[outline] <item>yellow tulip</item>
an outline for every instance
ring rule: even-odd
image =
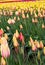
[[[19,37],[19,33],[17,29],[15,33],[14,32],[14,37],[18,38]]]
[[[13,36],[13,43],[14,47],[18,47],[19,45],[19,44],[15,36]]]
[[[6,65],[6,62],[4,58],[2,56],[1,61],[1,65]]]
[[[44,56],[45,54],[45,48],[44,46],[43,50]]]

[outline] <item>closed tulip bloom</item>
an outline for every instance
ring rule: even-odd
[[[40,45],[38,41],[36,39],[34,43],[38,49],[39,47],[40,49]]]
[[[29,15],[27,14],[26,18],[29,18]]]
[[[43,48],[44,46],[42,41],[40,41],[40,48]]]
[[[43,49],[43,53],[45,56],[45,46]]]
[[[20,29],[23,29],[23,27],[21,23],[20,25]]]
[[[4,36],[6,40],[8,40],[8,36],[5,32]]]
[[[6,65],[6,62],[4,58],[2,56],[1,61],[1,65]]]
[[[7,30],[10,30],[10,28],[11,27],[7,26]]]
[[[17,39],[19,37],[19,33],[17,29],[16,32],[15,31],[14,35]]]
[[[15,22],[16,21],[16,17],[14,17]]]
[[[33,43],[32,47],[32,51],[36,51],[37,49],[35,45]]]
[[[23,15],[22,13],[22,18],[26,19],[24,18],[26,18],[24,13]]]
[[[19,44],[15,36],[13,36],[13,43],[14,47],[18,47],[19,45]]]
[[[0,36],[1,38],[4,32],[3,29],[0,29]]]
[[[45,27],[45,25],[43,23],[42,26],[43,30]]]
[[[39,22],[38,21],[37,17],[36,19],[35,17],[35,23]]]
[[[24,40],[24,37],[22,33],[20,31],[19,40],[22,41]]]
[[[30,37],[30,38],[31,45],[35,44],[34,43],[33,39]]]
[[[37,14],[35,12],[34,16],[37,17]]]
[[[17,12],[16,10],[15,15],[17,15],[18,17],[19,13],[18,10]]]
[[[1,53],[2,57],[6,58],[10,56],[10,50],[6,39],[3,37],[2,40],[1,49]]]
[[[32,20],[33,24],[35,21],[33,17]]]

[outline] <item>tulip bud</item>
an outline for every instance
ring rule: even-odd
[[[35,21],[33,17],[32,20],[33,24]]]
[[[30,41],[33,46],[34,42],[32,38],[30,36]]]
[[[44,46],[42,41],[40,41],[40,48],[43,48]]]
[[[23,27],[21,23],[20,25],[20,29],[23,29]]]
[[[17,29],[16,32],[14,35],[17,39],[19,37],[19,33]]]
[[[7,30],[11,30],[10,29],[7,25]]]
[[[35,17],[35,23],[39,22],[38,21]]]
[[[5,32],[4,36],[6,40],[8,40],[8,36]]]
[[[33,43],[32,47],[32,51],[36,51],[37,49],[35,45]]]
[[[16,21],[16,17],[14,17],[15,22]]]
[[[25,19],[26,18],[24,13],[23,15],[22,13],[22,18]]]
[[[19,45],[19,44],[15,36],[13,36],[13,43],[14,47],[18,47]]]
[[[39,47],[40,49],[40,45],[38,41],[36,39],[34,43],[38,49]]]
[[[44,56],[45,54],[45,48],[44,46],[43,50]]]
[[[45,27],[43,23],[42,26],[43,30]]]
[[[1,61],[1,65],[6,65],[6,62],[4,58],[2,56]]]
[[[0,31],[0,36],[1,38],[4,32],[2,28]]]
[[[20,31],[19,39],[21,42],[24,38],[24,37],[22,33]]]
[[[29,15],[27,14],[26,18],[29,18]]]

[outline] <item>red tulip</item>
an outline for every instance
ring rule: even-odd
[[[19,39],[20,41],[24,40],[24,37],[22,33],[20,31]]]
[[[2,36],[3,32],[3,30],[0,30],[0,38]]]

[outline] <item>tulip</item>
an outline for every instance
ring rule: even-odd
[[[1,65],[6,65],[6,62],[4,58],[2,56],[1,61]]]
[[[43,50],[44,56],[45,54],[45,48],[44,46]]]
[[[33,43],[32,47],[32,51],[36,51],[37,49],[35,45]]]
[[[15,36],[13,36],[13,43],[14,47],[18,47],[19,45],[19,44]]]
[[[29,18],[29,15],[27,14],[26,18]]]
[[[5,32],[4,36],[6,40],[8,40],[8,36]]]
[[[24,38],[24,37],[22,33],[20,31],[19,39],[21,42]]]
[[[17,15],[19,15],[19,12],[17,11],[14,13]]]
[[[40,41],[40,48],[43,48],[44,46],[42,41]]]
[[[7,25],[7,30],[11,30],[10,29]]]
[[[25,19],[26,18],[24,13],[23,15],[22,13],[22,18]]]
[[[21,23],[20,25],[20,29],[23,29],[23,27]]]
[[[19,33],[17,29],[16,32],[14,35],[16,38],[19,38]]]
[[[43,30],[45,27],[45,25],[43,23],[42,26]]]
[[[34,42],[32,38],[30,36],[30,41],[33,46]]]
[[[3,33],[4,33],[2,28],[1,30],[0,28],[0,37],[2,37]]]
[[[22,14],[24,14],[24,10],[22,10]]]
[[[6,11],[4,11],[3,14],[6,15]]]
[[[32,20],[33,24],[35,21],[33,17]]]
[[[8,20],[8,24],[14,24],[15,23],[14,19],[9,18]]]
[[[16,17],[14,17],[15,22],[16,21]]]
[[[35,19],[35,23],[39,22],[38,21],[36,17]]]
[[[37,14],[35,12],[34,16],[37,18]]]
[[[1,45],[1,53],[2,57],[6,58],[10,56],[10,51],[7,40],[3,37],[0,39],[2,40]]]

